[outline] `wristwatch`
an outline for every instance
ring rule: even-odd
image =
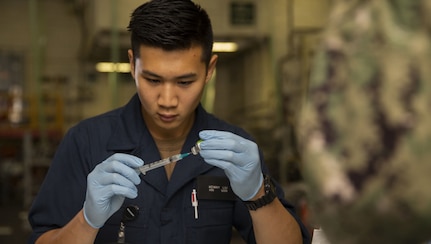
[[[254,201],[244,201],[245,204],[248,209],[254,211],[270,203],[275,199],[276,195],[275,191],[274,186],[271,181],[271,179],[268,175],[264,175],[264,187],[265,195]]]

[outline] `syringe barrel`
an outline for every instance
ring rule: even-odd
[[[145,175],[147,171],[149,171],[153,169],[161,167],[170,163],[172,163],[171,162],[170,158],[166,158],[164,159],[150,163],[151,164],[144,164],[143,166],[139,167],[139,171],[143,174]]]
[[[146,173],[147,172],[153,169],[158,168],[173,162],[176,162],[182,159],[190,154],[191,153],[183,153],[185,154],[180,154],[174,155],[170,157],[153,162],[148,164],[144,164],[144,165],[138,168],[138,169],[141,173],[145,175]]]

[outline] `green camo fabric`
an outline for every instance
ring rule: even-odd
[[[332,244],[337,243],[422,243],[431,238],[431,0],[339,0],[333,2],[329,21],[322,35],[322,39],[316,51],[312,68],[307,100],[301,112],[298,131],[302,161],[302,172],[309,187],[313,214]]]

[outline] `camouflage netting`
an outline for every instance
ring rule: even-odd
[[[431,1],[427,0],[334,0],[330,19],[314,58],[308,100],[302,112],[299,128],[299,138],[303,160],[302,171],[311,191],[313,211],[331,243],[414,243],[420,243],[431,239],[431,37]]]

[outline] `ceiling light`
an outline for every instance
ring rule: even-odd
[[[104,62],[100,62],[96,64],[96,70],[99,72],[112,72],[125,73],[129,73],[130,71],[130,64],[128,63],[120,63]]]
[[[213,47],[213,52],[236,52],[238,49],[238,47],[237,43],[233,42],[214,42]]]

